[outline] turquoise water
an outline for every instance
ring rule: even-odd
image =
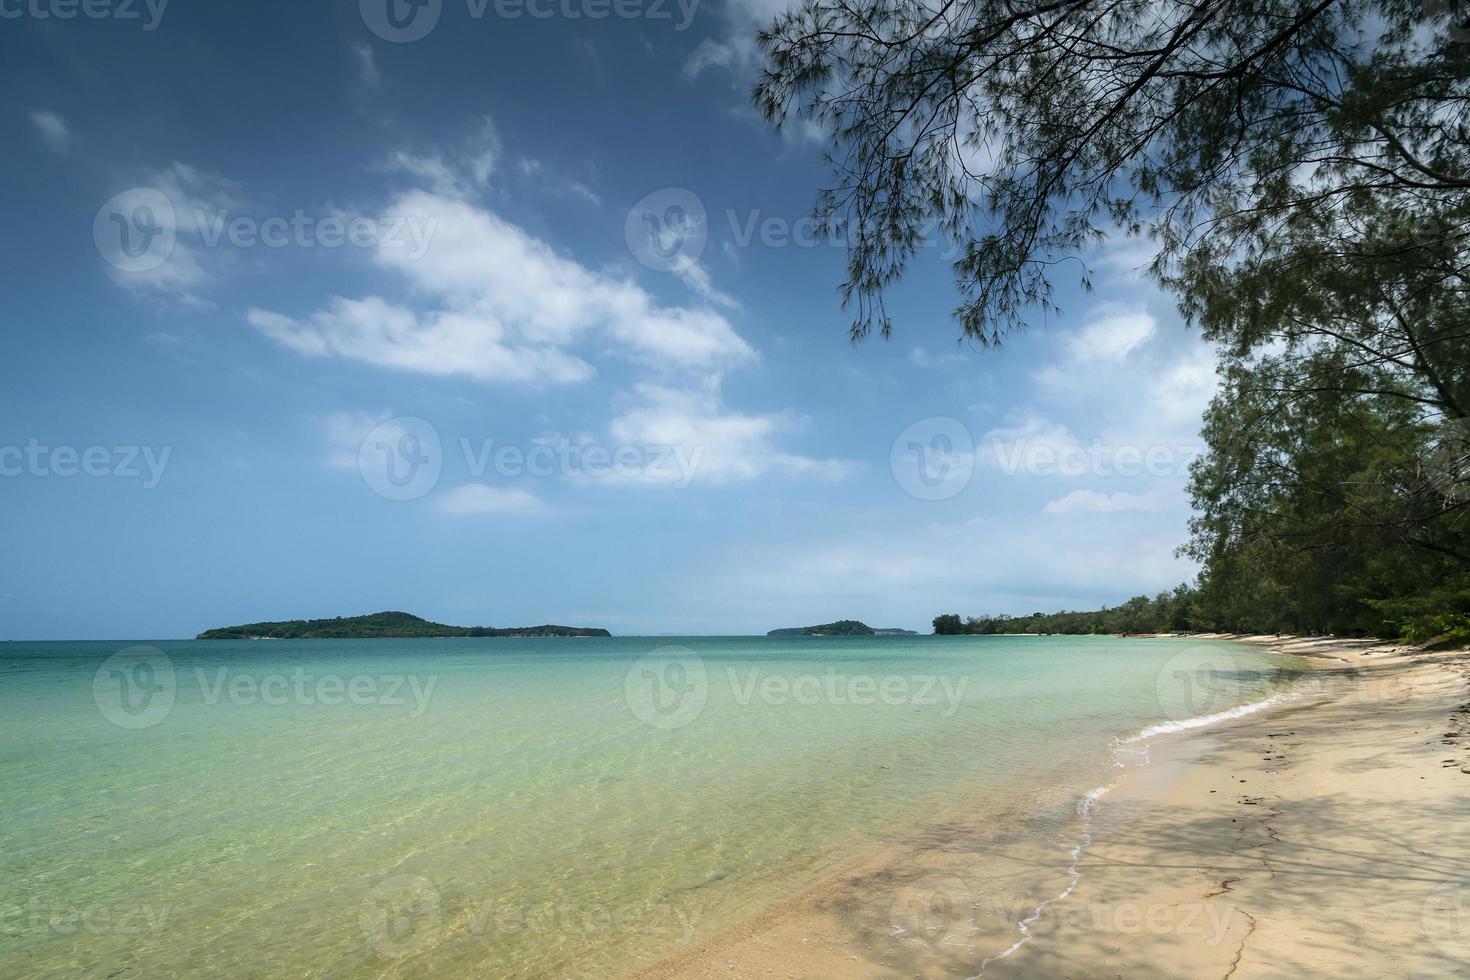
[[[634,969],[764,908],[828,870],[926,825],[1003,801],[1008,812],[1082,794],[1112,777],[1114,739],[1270,697],[1294,674],[1285,661],[1244,645],[1168,639],[1025,637],[909,637],[897,638],[661,638],[0,644],[0,976],[606,976]]]

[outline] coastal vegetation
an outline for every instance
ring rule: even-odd
[[[1136,596],[1116,607],[1092,611],[1036,612],[1026,616],[996,615],[971,616],[963,619],[956,613],[936,616],[932,626],[936,635],[1056,634],[1081,635],[1166,633],[1191,632],[1202,628],[1196,617],[1197,593],[1185,585],[1170,592],[1161,593],[1154,597]]]
[[[1217,351],[1220,386],[1203,422],[1204,453],[1193,465],[1188,489],[1195,512],[1182,552],[1200,564],[1197,583],[1121,609],[1027,617],[1069,631],[1188,628],[1354,634],[1470,641],[1470,308],[1466,279],[1470,210],[1470,28],[1460,7],[1407,0],[1237,0],[1165,6],[1110,0],[1025,4],[987,0],[937,10],[923,0],[869,0],[852,6],[808,0],[776,19],[760,37],[765,66],[753,99],[774,125],[795,122],[830,133],[833,178],[815,208],[821,230],[849,246],[844,293],[854,340],[894,328],[883,297],[935,232],[957,244],[958,321],[965,340],[990,348],[1035,316],[1055,312],[1051,278],[1114,236],[1146,238],[1154,247],[1149,272]],[[958,624],[958,631],[1011,630],[1017,621],[984,616]]]
[[[552,625],[518,628],[460,627],[435,623],[404,612],[386,611],[362,616],[325,619],[264,622],[207,630],[198,634],[196,639],[319,639],[473,637],[562,637],[611,636],[607,629],[571,627]]]

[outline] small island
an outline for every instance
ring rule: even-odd
[[[818,636],[905,636],[918,635],[915,631],[893,628],[875,629],[857,620],[842,620],[831,623],[805,627],[774,629],[765,634],[770,637]]]
[[[610,637],[607,629],[546,625],[520,628],[460,627],[435,623],[404,612],[386,611],[368,615],[325,619],[264,622],[207,630],[196,635],[199,640],[296,639],[360,639],[466,637]]]

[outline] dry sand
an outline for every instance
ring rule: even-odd
[[[833,876],[802,896],[649,971],[647,977],[985,977],[1008,978],[1197,977],[1470,977],[1470,653],[1424,653],[1365,641],[1249,637],[1290,653],[1324,658],[1301,700],[1211,727],[1156,737],[1149,742],[1149,764],[1130,769],[1094,808],[1074,878],[1063,873],[1059,840],[1027,831],[1024,820],[989,814],[935,828]]]

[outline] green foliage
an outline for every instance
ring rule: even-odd
[[[1027,616],[1002,615],[970,617],[961,622],[959,615],[949,614],[936,617],[934,623],[936,635],[1060,634],[1083,635],[1173,632],[1188,632],[1194,629],[1195,592],[1182,584],[1172,592],[1163,592],[1154,597],[1136,596],[1117,607],[1094,611],[1045,613],[1037,612]]]
[[[611,636],[607,630],[598,628],[580,628],[548,625],[537,627],[501,629],[485,627],[460,627],[438,624],[404,612],[387,611],[363,616],[326,619],[265,622],[208,630],[197,635],[197,639],[294,639],[476,637],[534,636]]]
[[[1033,310],[1050,311],[1052,271],[1114,233],[1151,236],[1159,246],[1151,271],[1220,351],[1223,386],[1204,420],[1207,451],[1193,466],[1190,489],[1196,510],[1185,551],[1203,566],[1198,594],[1148,613],[1152,622],[1246,631],[1336,632],[1421,637],[1462,635],[1470,570],[1470,159],[1470,32],[1455,5],[1408,0],[1225,0],[1204,5],[1088,0],[1022,5],[1006,0],[935,6],[926,0],[805,1],[760,35],[766,63],[754,100],[772,122],[813,118],[830,134],[833,180],[815,209],[822,229],[850,244],[845,302],[855,304],[852,337],[892,326],[882,298],[929,236],[947,237],[963,247],[954,268],[963,333],[983,346],[998,343]],[[953,614],[935,619],[935,632],[1128,630],[1148,620],[1126,605],[1115,610],[959,621]]]
[[[1364,200],[1392,201],[1394,209],[1432,216],[1453,212],[1467,187],[1465,101],[1470,95],[1466,34],[1455,6],[1411,0],[1223,0],[1208,4],[1083,0],[1028,4],[1002,0],[936,5],[927,0],[804,1],[760,33],[765,65],[752,99],[771,122],[814,121],[829,134],[832,180],[815,207],[820,228],[850,248],[844,299],[854,306],[853,337],[892,327],[882,297],[924,245],[946,237],[962,247],[954,268],[963,332],[983,344],[997,343],[1034,308],[1051,309],[1051,274],[1113,233],[1153,235],[1162,247],[1154,272],[1165,277],[1186,258],[1196,266],[1177,281],[1192,304],[1204,301],[1198,274],[1269,257],[1283,232]]]
[[[958,614],[942,614],[933,619],[933,631],[935,635],[957,635],[964,632],[963,625],[961,618]]]
[[[874,635],[875,631],[864,623],[853,620],[842,620],[831,623],[798,628],[788,628],[769,631],[768,636],[864,635],[869,636]]]

